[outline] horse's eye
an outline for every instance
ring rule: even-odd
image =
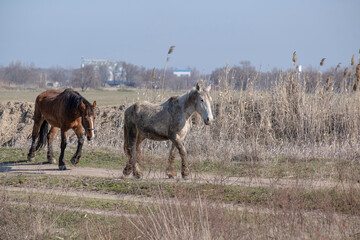
[[[204,102],[203,98],[202,100],[201,98],[201,102]]]

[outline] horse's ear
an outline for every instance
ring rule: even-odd
[[[196,90],[199,91],[200,91],[200,86],[198,82],[196,85]]]
[[[211,85],[209,85],[206,89],[207,92],[210,92],[211,88]]]
[[[80,110],[83,114],[86,110],[86,106],[83,101],[81,103]]]
[[[96,101],[94,101],[93,104],[93,108],[97,107],[96,106]]]

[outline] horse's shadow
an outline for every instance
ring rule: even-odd
[[[27,172],[31,174],[44,174],[44,173],[40,171],[59,171],[59,169],[57,168],[48,168],[44,169],[24,168],[19,169],[15,168],[14,167],[14,166],[19,165],[25,166],[24,165],[28,166],[32,166],[51,165],[49,162],[45,161],[44,162],[32,163],[27,160],[19,160],[17,161],[9,161],[1,163],[0,164],[0,172],[9,172],[18,173]]]

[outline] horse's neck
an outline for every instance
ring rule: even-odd
[[[186,120],[193,114],[195,110],[195,106],[194,102],[191,101],[190,94],[193,92],[189,92],[185,94],[181,96],[180,95],[179,101],[184,107],[185,116]]]

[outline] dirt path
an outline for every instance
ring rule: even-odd
[[[144,172],[143,180],[148,180],[154,182],[190,182],[204,184],[233,185],[237,185],[253,187],[272,187],[281,188],[302,187],[311,189],[330,188],[360,188],[360,183],[336,182],[320,180],[304,179],[285,179],[263,178],[236,177],[230,176],[209,174],[207,173],[192,173],[189,180],[184,180],[179,176],[174,179],[168,179],[164,172],[156,171]],[[31,174],[50,175],[73,176],[105,177],[116,178],[116,179],[123,178],[122,170],[118,170],[84,167],[76,167],[68,166],[68,170],[64,171],[59,171],[56,165],[46,164],[16,164],[12,163],[10,164],[0,164],[0,174]]]

